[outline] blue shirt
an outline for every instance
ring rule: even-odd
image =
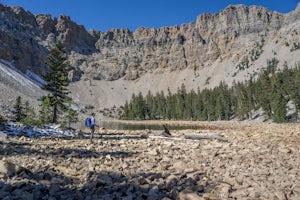
[[[91,117],[91,126],[95,126],[95,118],[93,117]]]

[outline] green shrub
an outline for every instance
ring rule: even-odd
[[[30,109],[28,115],[22,119],[21,120],[20,122],[25,125],[30,126],[43,126],[44,124],[37,116],[34,110],[32,109]]]

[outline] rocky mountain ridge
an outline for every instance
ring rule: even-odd
[[[62,40],[72,56],[73,65],[86,72],[92,71],[97,79],[114,80],[124,76],[130,79],[136,79],[138,74],[160,68],[167,68],[171,70],[176,70],[184,68],[194,68],[205,67],[219,58],[225,59],[231,57],[234,51],[237,39],[245,35],[254,34],[258,38],[250,44],[244,44],[246,49],[267,36],[271,33],[300,19],[298,9],[286,15],[270,11],[264,8],[255,6],[248,7],[243,5],[229,6],[219,13],[215,14],[203,14],[198,16],[196,22],[179,26],[157,28],[146,28],[142,27],[133,32],[128,29],[112,29],[104,33],[94,30],[86,31],[84,27],[75,23],[67,16],[61,15],[59,19],[44,14],[34,15],[19,7],[6,7],[2,5],[0,8],[2,21],[1,30],[2,46],[8,47],[2,49],[0,58],[6,60],[15,60],[20,68],[31,67],[41,72],[44,65],[44,60],[47,53],[47,49],[51,48],[57,39]]]
[[[31,71],[41,75],[45,70],[45,61],[48,52],[58,38],[64,43],[69,54],[70,62],[74,68],[69,77],[74,81],[72,86],[73,96],[78,102],[85,101],[94,105],[112,106],[121,104],[134,93],[141,92],[145,93],[149,90],[154,92],[165,91],[169,88],[173,91],[183,83],[190,89],[217,86],[221,80],[229,84],[235,81],[243,81],[259,71],[266,66],[266,59],[278,58],[280,67],[285,63],[292,67],[299,62],[300,46],[300,5],[293,11],[287,14],[277,13],[258,6],[231,5],[220,12],[215,14],[203,14],[198,16],[195,22],[178,26],[155,28],[140,27],[135,32],[128,29],[111,29],[105,33],[94,30],[87,31],[84,26],[76,24],[68,16],[62,15],[58,19],[46,14],[34,15],[19,7],[9,7],[0,5],[0,35],[0,59],[13,62],[22,72]],[[93,87],[85,82],[89,79],[96,83]],[[89,91],[83,91],[86,87],[90,87]]]

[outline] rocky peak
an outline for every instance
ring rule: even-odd
[[[58,34],[56,29],[55,26],[57,23],[57,19],[51,16],[52,15],[43,14],[39,14],[35,16],[36,20],[40,30],[43,34],[43,36],[48,36],[48,35],[52,33],[53,34],[57,35]],[[46,37],[42,37],[44,38]]]
[[[88,33],[93,37],[96,38],[100,38],[102,34],[102,32],[94,29],[90,29],[89,31],[88,29]]]
[[[89,54],[95,51],[96,50],[94,45],[97,39],[87,32],[83,25],[79,25],[72,21],[70,17],[69,16],[61,15],[57,22],[55,26],[57,33],[58,31],[57,39],[59,39],[64,43],[67,48],[68,52],[72,50],[82,54]]]
[[[113,47],[113,46],[117,48],[124,47],[131,45],[133,42],[133,34],[129,29],[125,28],[126,29],[111,29],[109,30],[105,33],[100,35],[100,36],[96,44],[96,46],[99,50],[100,49],[103,47]]]
[[[19,21],[21,23],[25,25],[26,24],[28,25],[29,24],[33,26],[34,28],[37,27],[37,22],[36,24],[35,16],[28,11],[25,10],[21,7],[12,7],[11,10],[15,15],[15,16]]]
[[[268,27],[274,29],[279,29],[281,26],[284,19],[284,15],[274,12],[270,11],[262,7],[254,6],[248,7],[244,5],[230,5],[223,10],[219,13],[215,14],[204,14],[197,17],[196,25],[201,35],[208,37],[209,35],[228,34],[243,34],[256,33],[264,30]]]
[[[300,1],[297,5],[297,6],[294,11],[295,12],[300,12]]]
[[[64,32],[68,29],[74,29],[78,27],[79,27],[76,23],[71,20],[70,16],[62,15],[60,15],[58,22],[56,25],[56,28],[58,32]],[[80,28],[83,28],[81,25]]]
[[[36,34],[38,25],[37,24],[34,15],[20,7],[6,7],[0,4],[0,13],[1,11],[0,19],[1,23],[0,26],[2,30],[6,30],[10,33],[19,34]]]
[[[295,10],[287,14],[286,20],[285,22],[286,24],[290,24],[298,20],[300,20],[300,2],[299,2]]]

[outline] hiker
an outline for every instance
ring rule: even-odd
[[[91,116],[91,123],[90,132],[91,130],[90,139],[90,143],[92,143],[93,136],[95,131],[95,126],[96,126],[95,122],[96,124],[95,117],[95,113],[92,113]]]
[[[92,112],[91,117],[87,118],[86,119],[85,123],[86,127],[90,128],[90,143],[92,143],[92,141],[95,130],[96,123],[95,118],[95,113],[93,113]]]

